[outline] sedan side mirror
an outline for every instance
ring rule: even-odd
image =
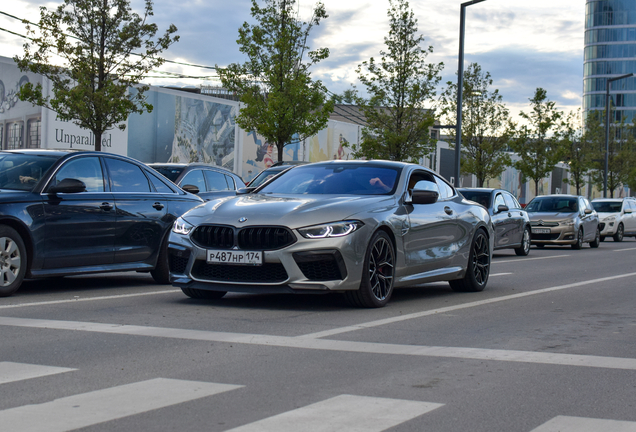
[[[188,185],[183,185],[182,188],[185,191],[195,195],[199,193],[200,191],[198,187],[194,185],[186,184]]]
[[[424,190],[413,190],[411,195],[413,204],[432,204],[438,201],[439,196],[438,192],[434,191]]]
[[[247,187],[245,188],[241,188],[236,191],[236,194],[239,195],[248,194],[253,192],[256,188],[257,187]]]
[[[633,213],[633,210],[629,208],[627,210],[626,208],[624,212],[625,214],[629,214]]]
[[[499,205],[497,209],[497,213],[506,212],[510,211],[509,210],[509,207],[506,205]]]
[[[77,179],[71,178],[65,178],[55,185],[49,188],[48,192],[56,194],[59,193],[78,193],[86,191],[86,187],[85,183]]]
[[[590,209],[586,208],[584,212],[587,215],[591,214],[594,212]]]

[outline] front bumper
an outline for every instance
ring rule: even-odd
[[[603,221],[599,224],[600,232],[601,236],[612,236],[617,233],[618,224],[616,221],[612,221],[606,222],[607,221]]]
[[[576,243],[576,234],[575,227],[571,226],[563,226],[559,225],[554,227],[544,227],[532,226],[531,244],[558,245],[570,245]],[[538,229],[547,230],[551,231],[548,233],[540,233],[534,232]]]
[[[259,266],[220,264],[208,264],[206,260],[208,250],[192,242],[189,236],[171,233],[169,241],[168,254],[170,265],[170,281],[176,287],[216,291],[252,293],[320,293],[359,289],[368,234],[366,226],[351,234],[340,238],[316,239],[306,239],[296,233],[296,242],[281,249],[263,251],[263,264]]]

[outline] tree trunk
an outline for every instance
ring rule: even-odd
[[[95,131],[94,129],[93,133],[95,142],[95,151],[101,151],[101,149],[102,133],[99,131]]]

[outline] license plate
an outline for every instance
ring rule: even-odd
[[[224,250],[207,250],[207,262],[213,264],[224,264],[247,265],[262,265],[262,259],[263,253],[260,251],[246,251]]]
[[[548,234],[552,231],[550,229],[544,228],[532,228],[532,233],[539,234]]]

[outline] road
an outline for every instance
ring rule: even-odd
[[[339,295],[310,296],[229,294],[219,301],[192,300],[173,287],[154,285],[149,275],[133,273],[27,282],[15,296],[0,300],[0,431],[165,431],[256,432],[326,431],[545,432],[636,432],[636,240],[628,239],[621,243],[604,241],[598,249],[532,248],[529,257],[518,257],[511,251],[496,252],[487,289],[480,293],[453,293],[445,282],[398,290],[387,307],[373,310],[350,308]]]

